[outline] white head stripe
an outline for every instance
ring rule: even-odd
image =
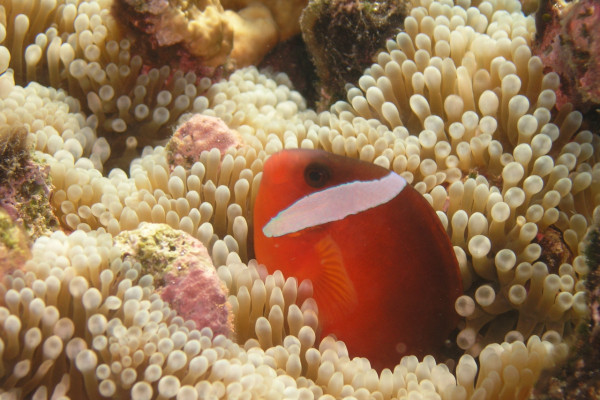
[[[386,203],[394,198],[403,190],[407,183],[403,177],[391,172],[381,179],[369,181],[355,181],[328,188],[303,197],[273,217],[262,229],[266,237],[278,237],[304,229],[343,219],[347,216],[359,213]]]

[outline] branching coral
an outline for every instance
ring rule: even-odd
[[[227,18],[232,26],[234,31],[233,46],[230,56],[235,66],[240,67],[258,64],[263,58],[278,42],[279,35],[278,28],[269,9],[261,4],[253,2],[247,7],[237,12],[229,11],[225,12]]]

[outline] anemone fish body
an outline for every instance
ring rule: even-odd
[[[323,335],[333,334],[345,343],[351,356],[367,357],[375,368],[394,366],[402,355],[412,354],[420,356],[438,351],[458,321],[453,303],[463,290],[460,275],[454,252],[444,229],[430,204],[400,176],[379,166],[315,150],[286,150],[273,155],[266,161],[254,210],[254,241],[256,258],[271,272],[279,268],[284,275],[312,281]]]

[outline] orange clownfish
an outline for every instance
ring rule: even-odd
[[[256,259],[271,272],[279,268],[284,275],[312,281],[323,335],[332,334],[345,343],[351,356],[367,357],[375,369],[394,366],[404,354],[421,356],[438,351],[459,320],[454,308],[455,301],[462,293],[462,281],[452,245],[438,217],[426,199],[397,174],[373,164],[317,150],[285,150],[273,155],[266,161],[254,209],[254,242]]]

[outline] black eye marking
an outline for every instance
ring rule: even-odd
[[[304,171],[304,177],[307,184],[312,187],[317,188],[323,187],[330,179],[331,175],[329,168],[325,165],[318,163],[312,163],[307,166]]]

